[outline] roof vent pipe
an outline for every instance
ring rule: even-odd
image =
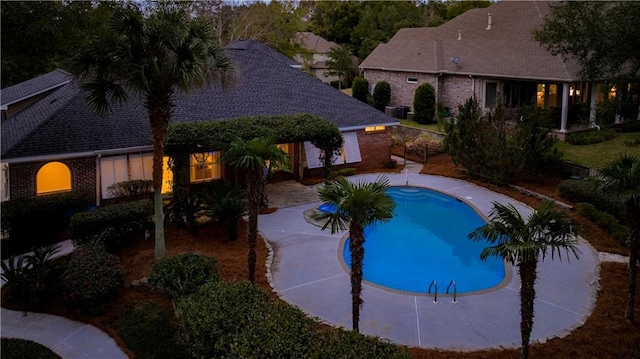
[[[490,11],[488,14],[488,24],[486,30],[491,30],[492,22],[492,14]]]
[[[458,30],[458,35],[457,40],[461,40],[462,39],[462,35],[461,30]]]

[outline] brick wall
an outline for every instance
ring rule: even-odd
[[[44,165],[51,161],[41,161],[37,162],[10,164],[9,168],[10,194],[10,199],[35,197],[36,193],[36,176],[39,169]],[[93,157],[80,158],[63,160],[58,161],[67,165],[71,171],[72,191],[83,191],[91,194],[95,199],[96,183],[96,159]]]
[[[413,107],[413,100],[415,91],[420,84],[428,82],[438,91],[438,102],[452,110],[452,113],[456,113],[459,105],[464,103],[469,98],[475,94],[479,102],[482,100],[482,79],[467,77],[469,76],[443,75],[439,78],[434,75],[421,73],[409,72],[396,72],[377,70],[365,70],[364,75],[371,85],[383,80],[388,82],[391,87],[391,106],[406,106]],[[413,77],[418,79],[418,83],[414,84],[407,83],[407,77]],[[436,81],[439,81],[438,86],[436,86]]]

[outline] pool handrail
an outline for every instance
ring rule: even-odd
[[[451,280],[451,281],[448,285],[446,290],[446,294],[449,294],[450,287],[453,285],[453,298],[452,302],[453,304],[457,304],[457,286],[455,280]]]
[[[428,288],[428,292],[430,295],[432,287],[435,289],[434,294],[435,292],[434,297],[433,303],[437,303],[437,282],[436,280],[432,280],[432,281]]]

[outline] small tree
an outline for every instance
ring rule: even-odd
[[[356,77],[353,82],[352,91],[352,96],[357,99],[363,102],[368,103],[369,89],[369,85],[368,81],[363,77]]]
[[[327,54],[330,59],[326,61],[327,68],[330,70],[325,73],[326,76],[338,76],[339,80],[339,90],[341,87],[343,78],[346,78],[349,83],[355,73],[355,68],[352,56],[348,48],[341,46],[333,46]]]
[[[385,81],[380,81],[376,83],[373,94],[373,104],[375,108],[381,111],[384,111],[386,106],[390,103],[391,97],[391,88],[389,83]]]
[[[413,102],[414,114],[414,120],[418,123],[423,124],[432,123],[434,119],[435,109],[435,91],[432,85],[428,83],[423,83],[416,89]]]

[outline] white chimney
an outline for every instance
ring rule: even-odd
[[[491,30],[492,22],[492,14],[490,11],[488,14],[488,24],[486,30]]]
[[[457,40],[461,40],[462,39],[462,35],[461,30],[458,30],[458,35]]]

